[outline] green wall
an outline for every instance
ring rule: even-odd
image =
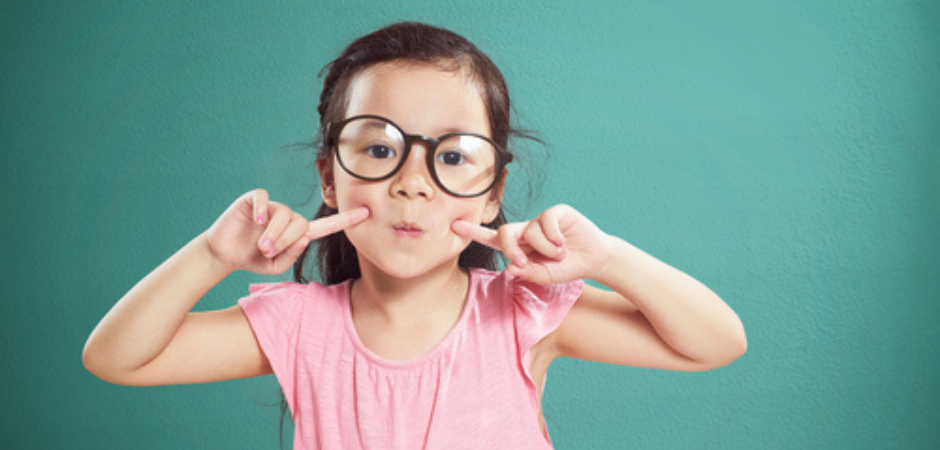
[[[139,279],[208,225],[242,192],[259,186],[306,213],[312,212],[311,154],[288,146],[313,137],[319,69],[355,37],[394,20],[421,20],[451,28],[473,40],[503,68],[513,90],[522,126],[539,130],[551,145],[548,163],[534,147],[526,169],[512,173],[518,187],[544,172],[545,186],[532,202],[516,191],[517,220],[561,201],[573,205],[601,226],[707,283],[739,313],[749,332],[749,353],[727,368],[700,374],[673,373],[564,360],[552,366],[544,404],[558,449],[611,448],[782,449],[907,449],[940,446],[940,333],[940,269],[938,235],[940,228],[940,7],[935,1],[568,1],[546,8],[541,1],[331,1],[199,2],[165,1],[5,2],[0,8],[0,265],[0,412],[0,448],[275,448],[278,438],[277,384],[273,377],[192,386],[133,388],[104,384],[81,368],[84,339],[112,304]],[[198,309],[226,308],[246,292],[246,282],[281,279],[237,273],[208,295]]]

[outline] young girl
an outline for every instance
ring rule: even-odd
[[[86,368],[105,381],[130,385],[199,383],[275,373],[295,422],[295,447],[311,449],[395,448],[551,448],[541,412],[541,394],[548,366],[560,356],[625,365],[689,371],[709,370],[728,364],[745,352],[745,333],[735,313],[704,285],[616,237],[604,233],[570,206],[554,206],[529,222],[505,224],[500,205],[512,154],[507,147],[511,133],[509,96],[501,74],[485,55],[457,34],[420,24],[403,22],[356,40],[329,67],[320,101],[321,129],[318,162],[323,203],[313,222],[270,199],[261,189],[242,195],[211,226],[131,289],[102,320],[88,339],[83,356]],[[195,313],[189,311],[207,291],[235,270],[278,275],[293,265],[297,282],[252,286],[250,295],[226,310]],[[316,240],[322,283],[307,282],[304,262],[309,244]],[[497,250],[512,262],[503,272],[495,272]],[[607,291],[582,284],[585,277],[611,288]]]

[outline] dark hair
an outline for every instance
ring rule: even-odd
[[[444,70],[460,71],[478,87],[485,106],[492,140],[507,149],[511,135],[524,135],[512,128],[510,122],[511,110],[509,92],[504,78],[494,63],[482,52],[463,37],[450,31],[420,23],[405,22],[388,26],[358,39],[349,45],[339,57],[328,64],[319,103],[320,129],[317,140],[318,160],[330,165],[332,156],[324,135],[326,124],[344,119],[349,98],[349,88],[353,79],[367,69],[379,63],[398,61],[436,64]],[[356,250],[343,232],[320,239],[316,244],[317,260],[320,281],[327,285],[361,277]],[[499,263],[498,252],[473,241],[459,256],[458,265],[464,268],[478,267],[496,271]],[[305,272],[306,263],[310,247],[294,263],[293,274],[296,282],[305,283],[310,281]],[[496,228],[507,222],[501,208],[495,219],[483,226]],[[337,210],[322,203],[314,218],[336,214]]]

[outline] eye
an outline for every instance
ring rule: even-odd
[[[460,165],[466,162],[465,156],[461,153],[457,151],[447,151],[442,153],[437,156],[437,160],[444,164],[453,166]]]
[[[378,159],[382,159],[395,158],[396,154],[395,150],[387,146],[383,145],[373,145],[365,148],[365,153],[373,158]]]

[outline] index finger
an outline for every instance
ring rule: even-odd
[[[310,222],[305,236],[311,240],[314,240],[340,231],[353,226],[357,225],[367,219],[370,215],[369,209],[365,207],[358,208],[314,220]]]
[[[486,246],[497,250],[501,250],[501,246],[497,231],[492,229],[461,220],[457,220],[451,225],[452,231],[459,236],[466,237]]]

